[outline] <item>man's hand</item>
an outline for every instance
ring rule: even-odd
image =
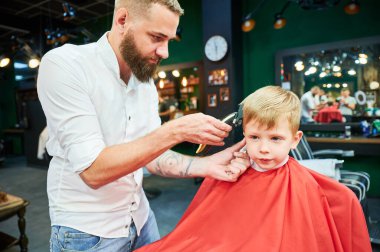
[[[224,138],[228,136],[228,133],[232,130],[231,126],[211,116],[205,115],[201,113],[197,113],[189,115],[173,120],[166,124],[166,126],[171,127],[175,138],[180,142],[186,141],[197,144],[203,144],[219,146],[224,146]]]
[[[193,164],[194,166],[193,170],[198,169],[203,169],[205,174],[202,174],[203,177],[211,177],[220,180],[224,181],[235,182],[241,174],[243,174],[250,165],[249,157],[246,152],[239,152],[245,145],[245,139],[236,144],[228,148],[213,155],[207,157],[201,158],[194,160]]]

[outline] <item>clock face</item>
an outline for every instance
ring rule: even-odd
[[[227,53],[228,49],[228,45],[226,39],[221,36],[217,35],[210,37],[207,41],[204,48],[205,54],[208,59],[212,61],[218,61],[225,57]]]

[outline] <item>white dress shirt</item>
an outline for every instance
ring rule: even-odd
[[[143,172],[141,168],[134,172],[96,190],[92,189],[84,183],[79,174],[91,165],[105,147],[128,142],[145,135],[160,126],[161,122],[158,113],[158,95],[152,79],[149,83],[142,83],[132,74],[127,86],[120,78],[120,71],[116,56],[108,41],[106,32],[98,42],[79,46],[68,44],[48,52],[43,58],[40,65],[37,85],[39,98],[46,116],[49,139],[47,143],[47,151],[53,158],[49,166],[47,186],[49,201],[51,224],[70,227],[91,234],[107,238],[127,237],[132,218],[136,226],[138,234],[146,221],[149,213],[149,204],[143,191],[142,184]]]

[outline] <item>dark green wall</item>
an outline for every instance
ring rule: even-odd
[[[203,59],[202,31],[202,19],[201,4],[201,0],[180,0],[181,7],[185,10],[185,14],[181,17],[179,26],[182,28],[182,40],[179,42],[174,41],[170,42],[169,49],[169,53],[170,55],[168,59],[163,61],[161,65],[167,65],[179,63],[188,62],[199,61]]]
[[[274,68],[275,54],[278,50],[322,43],[379,35],[380,33],[380,19],[378,18],[380,7],[380,1],[374,0],[360,1],[361,9],[359,13],[355,15],[347,15],[343,10],[344,5],[348,3],[348,0],[342,0],[338,6],[326,10],[318,11],[307,11],[300,8],[295,4],[291,4],[285,13],[287,24],[282,30],[275,30],[273,27],[274,17],[275,13],[279,12],[286,1],[284,0],[268,0],[266,4],[258,11],[254,17],[256,21],[256,28],[243,36],[244,54],[244,96],[261,87],[270,84],[274,84],[275,74]],[[248,13],[253,10],[261,0],[243,0],[243,12]]]

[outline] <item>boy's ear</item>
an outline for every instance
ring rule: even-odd
[[[296,148],[300,141],[303,135],[303,132],[301,131],[297,131],[295,135],[294,134],[294,139],[293,143],[291,147],[291,149],[296,149]]]

